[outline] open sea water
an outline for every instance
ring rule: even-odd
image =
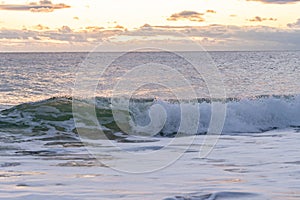
[[[207,54],[210,65],[202,64],[202,69],[215,68],[219,74],[201,73],[197,74],[193,65],[183,58],[202,57],[204,52],[183,52],[176,54],[168,52],[131,52],[126,54],[106,53],[0,53],[0,199],[53,199],[57,200],[126,199],[204,200],[247,199],[277,199],[296,200],[300,198],[300,51],[274,51],[272,52],[211,52]],[[221,136],[216,136],[216,143],[206,157],[200,157],[199,153],[205,144],[211,121],[221,119],[212,119],[213,101],[226,108]],[[188,90],[164,65],[183,75],[195,91],[196,99],[177,99],[175,94]],[[221,81],[224,95],[213,97],[205,75]],[[184,117],[194,116],[198,111],[201,117],[195,122],[193,117],[187,119],[192,128],[196,124],[194,131],[181,131],[180,124]],[[126,95],[131,97],[130,104],[128,112],[112,106],[114,99],[121,103]],[[78,82],[94,84],[93,97],[86,94]],[[129,79],[133,80],[114,96],[114,86],[120,81]],[[114,117],[116,113],[124,116],[129,132],[123,131],[122,124]],[[154,80],[130,93],[134,83],[142,80]],[[134,66],[144,66],[138,75],[129,76]],[[161,80],[170,83],[174,82],[171,89],[156,83]],[[100,76],[97,65],[110,64]],[[94,76],[83,77],[77,75],[83,72],[95,72]],[[92,119],[89,110],[92,103],[96,121]],[[129,128],[132,126],[144,127],[138,131]],[[145,63],[159,63],[156,67]],[[116,153],[118,149],[129,154]],[[74,114],[74,101],[78,111]],[[186,108],[183,116],[181,104]],[[167,155],[160,153],[166,148]]]

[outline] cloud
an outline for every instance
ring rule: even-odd
[[[41,30],[39,31],[44,30],[48,30],[49,28],[49,27],[39,24],[33,27],[33,28],[37,30]]]
[[[116,35],[120,35],[123,31],[119,29],[112,29],[108,30],[100,27],[87,27],[81,30],[74,30],[68,26],[63,26],[57,29],[52,30],[45,26],[38,24],[40,25],[34,26],[34,30],[30,30],[24,29],[25,30],[4,29],[0,29],[0,39],[17,40],[23,40],[21,41],[29,40],[33,42],[37,40],[40,42],[41,41],[56,43],[80,43],[85,44],[91,41],[96,42],[100,42],[111,37]]]
[[[290,23],[286,25],[290,28],[300,28],[300,17],[295,23]]]
[[[117,25],[113,28],[118,29],[124,29],[124,27],[120,25]]]
[[[275,18],[264,18],[257,16],[251,19],[248,19],[248,21],[252,22],[256,22],[271,21],[277,21],[277,19]]]
[[[144,25],[140,27],[142,28],[151,28],[152,26],[148,24],[144,24]]]
[[[99,32],[105,29],[103,28],[105,27],[93,26],[87,26],[89,27],[85,27],[85,31],[92,32]]]
[[[214,10],[208,10],[205,12],[210,13],[216,13],[216,11]]]
[[[204,14],[203,13],[199,13],[194,11],[181,11],[183,12],[173,14],[168,18],[166,19],[169,21],[173,21],[186,20],[198,22],[202,22],[206,20],[203,17]]]
[[[55,29],[51,29],[43,28],[31,30],[22,30],[0,29],[0,51],[9,50],[17,50],[26,51],[34,48],[37,50],[48,50],[52,47],[54,51],[59,49],[65,51],[88,50],[100,44],[103,46],[103,51],[118,50],[124,50],[134,48],[139,45],[161,46],[163,45],[167,48],[182,50],[190,50],[187,38],[192,38],[209,50],[247,50],[280,49],[299,49],[300,43],[300,29],[281,28],[277,28],[265,26],[229,26],[217,24],[205,26],[153,26],[146,24],[138,28],[131,30],[118,28],[88,27],[78,30],[72,29],[71,27],[65,26]],[[47,27],[42,25],[36,25],[39,27]]]
[[[57,4],[53,4],[51,1],[47,0],[42,0],[37,3],[36,2],[32,2],[27,4],[1,4],[0,6],[0,10],[17,11],[22,11],[39,12],[52,12],[55,10],[59,9],[70,8],[71,6],[61,3]]]
[[[69,33],[73,32],[71,28],[67,26],[63,26],[57,30],[60,32],[63,33]]]
[[[300,30],[294,29],[295,30],[277,28],[265,26],[230,26],[215,24],[216,25],[202,26],[153,26],[147,25],[147,29],[143,26],[133,31],[123,32],[123,34],[134,38],[147,38],[149,39],[157,37],[157,38],[166,37],[182,39],[186,37],[190,37],[202,42],[213,42],[209,48],[216,49],[235,49],[239,50],[260,49],[299,49],[300,43]]]
[[[300,0],[246,0],[249,1],[256,1],[269,4],[290,4],[300,2]]]

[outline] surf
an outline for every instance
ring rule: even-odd
[[[35,102],[25,103],[0,111],[0,124],[1,130],[8,132],[16,132],[26,134],[35,134],[72,133],[76,135],[78,128],[87,130],[100,129],[107,133],[113,134],[122,132],[115,120],[111,106],[111,98],[97,97],[95,103],[95,111],[99,123],[98,127],[94,124],[88,124],[87,120],[78,127],[75,126],[74,117],[72,110],[72,97],[54,97],[44,100]],[[274,129],[280,129],[300,126],[300,95],[292,95],[288,96],[261,96],[252,98],[238,99],[227,99],[219,102],[226,104],[227,109],[224,127],[222,133],[227,134],[259,133]],[[134,125],[145,126],[151,122],[149,116],[150,109],[155,105],[160,105],[165,111],[167,115],[165,123],[156,136],[170,137],[177,133],[180,125],[181,117],[181,111],[179,102],[174,100],[142,99],[132,99],[129,112],[131,121]],[[188,112],[195,112],[195,108],[200,110],[200,118],[198,122],[198,130],[195,134],[206,134],[211,118],[211,99],[198,99],[198,104],[185,104],[191,107]],[[75,99],[84,105],[88,103],[89,99]],[[159,117],[161,113],[154,113],[155,116]]]

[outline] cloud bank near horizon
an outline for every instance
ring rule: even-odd
[[[300,37],[299,20],[291,25],[290,23],[286,29],[263,26],[246,26],[242,27],[238,26],[215,25],[201,26],[153,26],[146,24],[134,30],[129,30],[119,25],[113,28],[107,29],[100,27],[86,27],[81,30],[74,30],[68,26],[64,26],[57,29],[50,30],[49,27],[42,25],[37,25],[34,30],[20,30],[4,29],[0,30],[0,51],[12,51],[20,49],[25,49],[28,51],[39,50],[50,51],[54,50],[65,51],[88,51],[99,45],[102,46],[103,51],[108,51],[129,50],[140,46],[155,47],[164,46],[173,50],[194,50],[189,48],[189,44],[187,41],[192,39],[209,50],[256,50],[263,49],[299,49],[300,43]]]

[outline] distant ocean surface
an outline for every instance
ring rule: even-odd
[[[163,52],[133,52],[112,63],[103,77],[88,77],[89,81],[96,82],[95,99],[95,113],[104,135],[96,137],[98,147],[92,147],[101,153],[95,158],[82,142],[78,134],[78,129],[92,137],[94,128],[91,124],[81,121],[75,125],[72,110],[72,102],[76,100],[83,105],[90,99],[85,96],[73,96],[76,83],[76,75],[88,57],[88,53],[0,53],[0,199],[89,199],[173,199],[177,200],[188,199],[204,200],[213,199],[285,199],[296,200],[300,198],[300,51],[271,51],[269,52],[208,52],[209,56],[220,76],[216,77],[222,80],[226,97],[217,100],[226,106],[226,114],[222,134],[212,152],[205,158],[199,158],[199,151],[209,127],[212,111],[212,105],[209,90],[204,79],[196,75],[192,66],[179,59],[174,59],[174,54]],[[143,64],[145,60],[149,62],[156,62],[169,66],[185,75],[196,92],[197,108],[201,113],[195,133],[181,133],[182,135],[170,151],[176,154],[182,152],[182,147],[189,146],[180,159],[171,165],[155,172],[139,174],[131,174],[112,169],[105,164],[105,160],[117,161],[116,157],[110,157],[114,149],[107,144],[107,139],[120,148],[135,154],[150,154],[171,143],[179,129],[181,118],[180,106],[172,91],[154,84],[145,86],[135,93],[130,105],[130,114],[134,124],[145,126],[150,122],[149,115],[152,107],[158,105],[166,111],[166,121],[156,134],[148,138],[131,136],[123,132],[114,119],[111,103],[112,89],[115,83],[134,66]],[[109,59],[114,57],[117,53],[94,53],[90,63],[101,63],[101,59]],[[183,57],[196,56],[202,52],[180,52]],[[167,72],[162,75],[169,81],[176,79]],[[179,84],[172,88],[176,91],[185,90]],[[194,144],[189,144],[185,139],[195,137]],[[193,108],[187,101],[187,107]],[[161,114],[156,114],[158,121]],[[150,159],[149,163],[158,162]],[[128,158],[117,158],[124,161]],[[190,109],[191,114],[196,110]]]

